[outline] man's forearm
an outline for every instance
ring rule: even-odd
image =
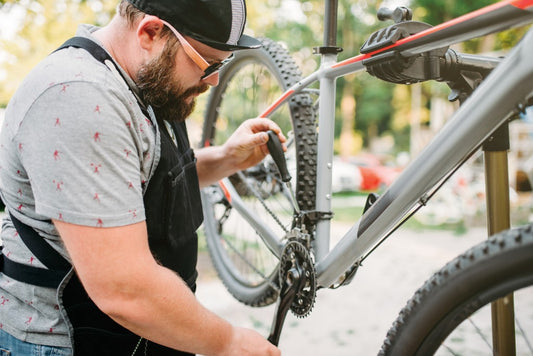
[[[105,303],[104,311],[117,322],[137,334],[157,343],[183,351],[208,355],[220,355],[232,337],[233,327],[227,322],[205,308],[200,304],[184,282],[173,272],[159,265],[153,272],[142,273],[123,285],[128,285],[126,294],[122,291],[111,296],[114,300]]]
[[[213,146],[211,147],[207,147],[195,150],[195,155],[197,159],[197,169],[200,187],[202,188],[214,183],[221,179],[226,177],[236,172],[235,165],[230,161],[229,157],[225,156],[222,146]]]
[[[100,309],[120,324],[135,333],[160,344],[173,348],[209,355],[218,355],[226,347],[234,332],[234,328],[230,324],[201,306],[184,281],[174,272],[158,264],[149,249],[145,221],[125,226],[102,228],[77,225],[54,220],[55,225],[59,232],[72,260],[81,281],[89,296]]]

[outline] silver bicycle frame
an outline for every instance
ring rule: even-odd
[[[318,284],[321,288],[336,284],[344,274],[385,236],[418,204],[425,204],[429,192],[486,141],[496,129],[512,117],[525,104],[524,99],[530,96],[533,90],[533,29],[524,38],[474,92],[433,140],[353,226],[330,251],[330,220],[318,221],[314,245]],[[260,116],[267,117],[293,95],[303,92],[307,87],[316,82],[320,82],[318,151],[317,162],[317,186],[316,207],[317,211],[330,211],[334,130],[335,82],[338,77],[364,70],[362,62],[364,55],[356,56],[340,62],[336,62],[336,55],[324,54],[319,69],[290,88]],[[232,204],[261,234],[266,244],[276,256],[280,256],[282,246],[281,237],[277,236],[253,216],[246,214],[246,207],[236,194],[232,194]],[[444,46],[442,41],[429,41],[423,45],[404,49],[405,53],[418,53]],[[464,36],[484,34],[500,29],[496,23],[494,28],[483,32],[478,30]],[[454,41],[447,39],[447,45]],[[502,29],[509,24],[501,24]]]
[[[533,91],[533,30],[529,32],[523,40],[474,92],[433,140],[423,151],[405,170],[341,240],[332,251],[318,261],[317,268],[319,285],[328,286],[336,282],[348,267],[364,255],[418,203],[425,204],[427,193],[476,150],[496,129],[513,115]]]

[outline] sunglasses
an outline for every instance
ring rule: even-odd
[[[201,78],[202,80],[216,73],[226,64],[233,59],[233,53],[227,58],[222,61],[219,61],[209,64],[207,60],[195,50],[189,42],[171,25],[167,21],[161,20],[175,35],[182,46],[185,52],[188,56],[204,73]]]

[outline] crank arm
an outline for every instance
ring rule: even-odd
[[[303,270],[298,264],[288,271],[287,277],[281,288],[280,294],[272,326],[270,335],[267,340],[278,347],[280,336],[287,313],[301,285],[304,280],[303,275]]]

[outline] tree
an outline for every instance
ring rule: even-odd
[[[24,1],[0,0],[0,11],[5,16],[14,16],[18,14],[19,19],[10,24],[17,27],[13,37],[0,39],[1,66],[0,77],[0,107],[5,107],[21,81],[35,65],[67,39],[75,34],[78,23],[92,23],[98,25],[107,22],[112,15],[117,4],[116,0],[64,0],[60,1],[54,0],[28,0]]]

